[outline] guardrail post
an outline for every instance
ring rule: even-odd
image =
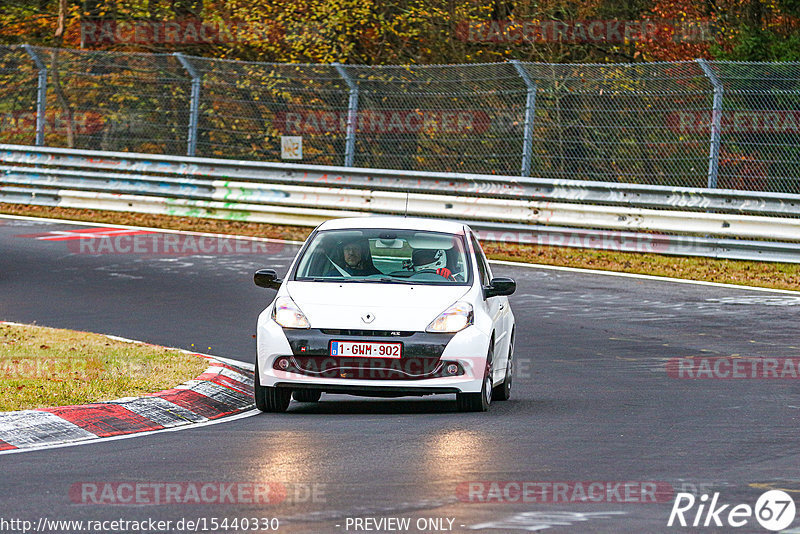
[[[347,125],[346,142],[344,166],[350,167],[354,166],[355,144],[359,93],[357,84],[350,76],[343,65],[335,63],[333,65],[349,87],[349,95]]]
[[[530,176],[530,172],[532,160],[533,127],[537,86],[523,67],[518,60],[511,60],[511,62],[520,76],[523,80],[527,88],[526,107],[524,124],[523,143],[522,161],[521,168],[521,176]]]
[[[190,107],[190,113],[187,143],[187,156],[195,156],[196,151],[199,114],[199,106],[201,78],[188,60],[183,54],[177,52],[173,54],[179,61],[189,74],[192,79]]]
[[[706,61],[698,57],[697,62],[714,87],[713,92],[712,115],[711,134],[707,188],[717,188],[719,157],[721,138],[721,123],[723,90],[723,86]]]
[[[46,107],[47,73],[47,68],[36,53],[32,46],[24,43],[23,47],[35,64],[38,71],[37,106],[36,109],[36,123],[35,146],[44,146],[45,111]]]

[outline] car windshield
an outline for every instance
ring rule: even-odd
[[[352,230],[322,230],[316,234],[299,260],[294,279],[300,281],[319,281],[395,283],[443,285],[463,285],[471,282],[471,269],[466,257],[463,236],[429,231],[374,229]]]

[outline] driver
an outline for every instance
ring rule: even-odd
[[[415,271],[420,272],[425,271],[434,272],[445,278],[450,278],[452,274],[450,270],[446,267],[447,263],[447,258],[446,251],[442,249],[418,249],[413,251],[412,256],[412,263]]]
[[[356,276],[367,276],[382,273],[373,265],[368,240],[361,238],[356,238],[344,243],[342,249],[344,263],[343,268],[348,274]]]

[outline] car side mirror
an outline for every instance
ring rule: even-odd
[[[486,299],[497,296],[507,296],[513,294],[516,289],[516,283],[512,278],[498,277],[491,280],[490,285],[483,287],[483,291],[484,299]]]
[[[277,272],[272,269],[262,269],[255,272],[254,277],[254,282],[257,286],[270,289],[279,289],[283,281],[277,277]]]

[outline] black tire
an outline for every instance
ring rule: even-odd
[[[289,405],[291,398],[291,390],[260,385],[258,363],[256,360],[254,384],[254,396],[257,409],[263,412],[285,412]]]
[[[319,401],[321,397],[322,392],[318,390],[306,389],[299,390],[294,390],[293,395],[294,400],[300,402],[315,403]]]
[[[483,412],[487,411],[491,403],[493,390],[492,385],[492,369],[494,344],[492,340],[487,356],[487,361],[485,369],[482,388],[479,393],[457,393],[456,398],[458,410],[462,412]]]
[[[513,375],[513,359],[514,337],[514,333],[512,331],[506,368],[506,374],[503,382],[494,388],[492,395],[492,400],[505,401],[510,398]]]

